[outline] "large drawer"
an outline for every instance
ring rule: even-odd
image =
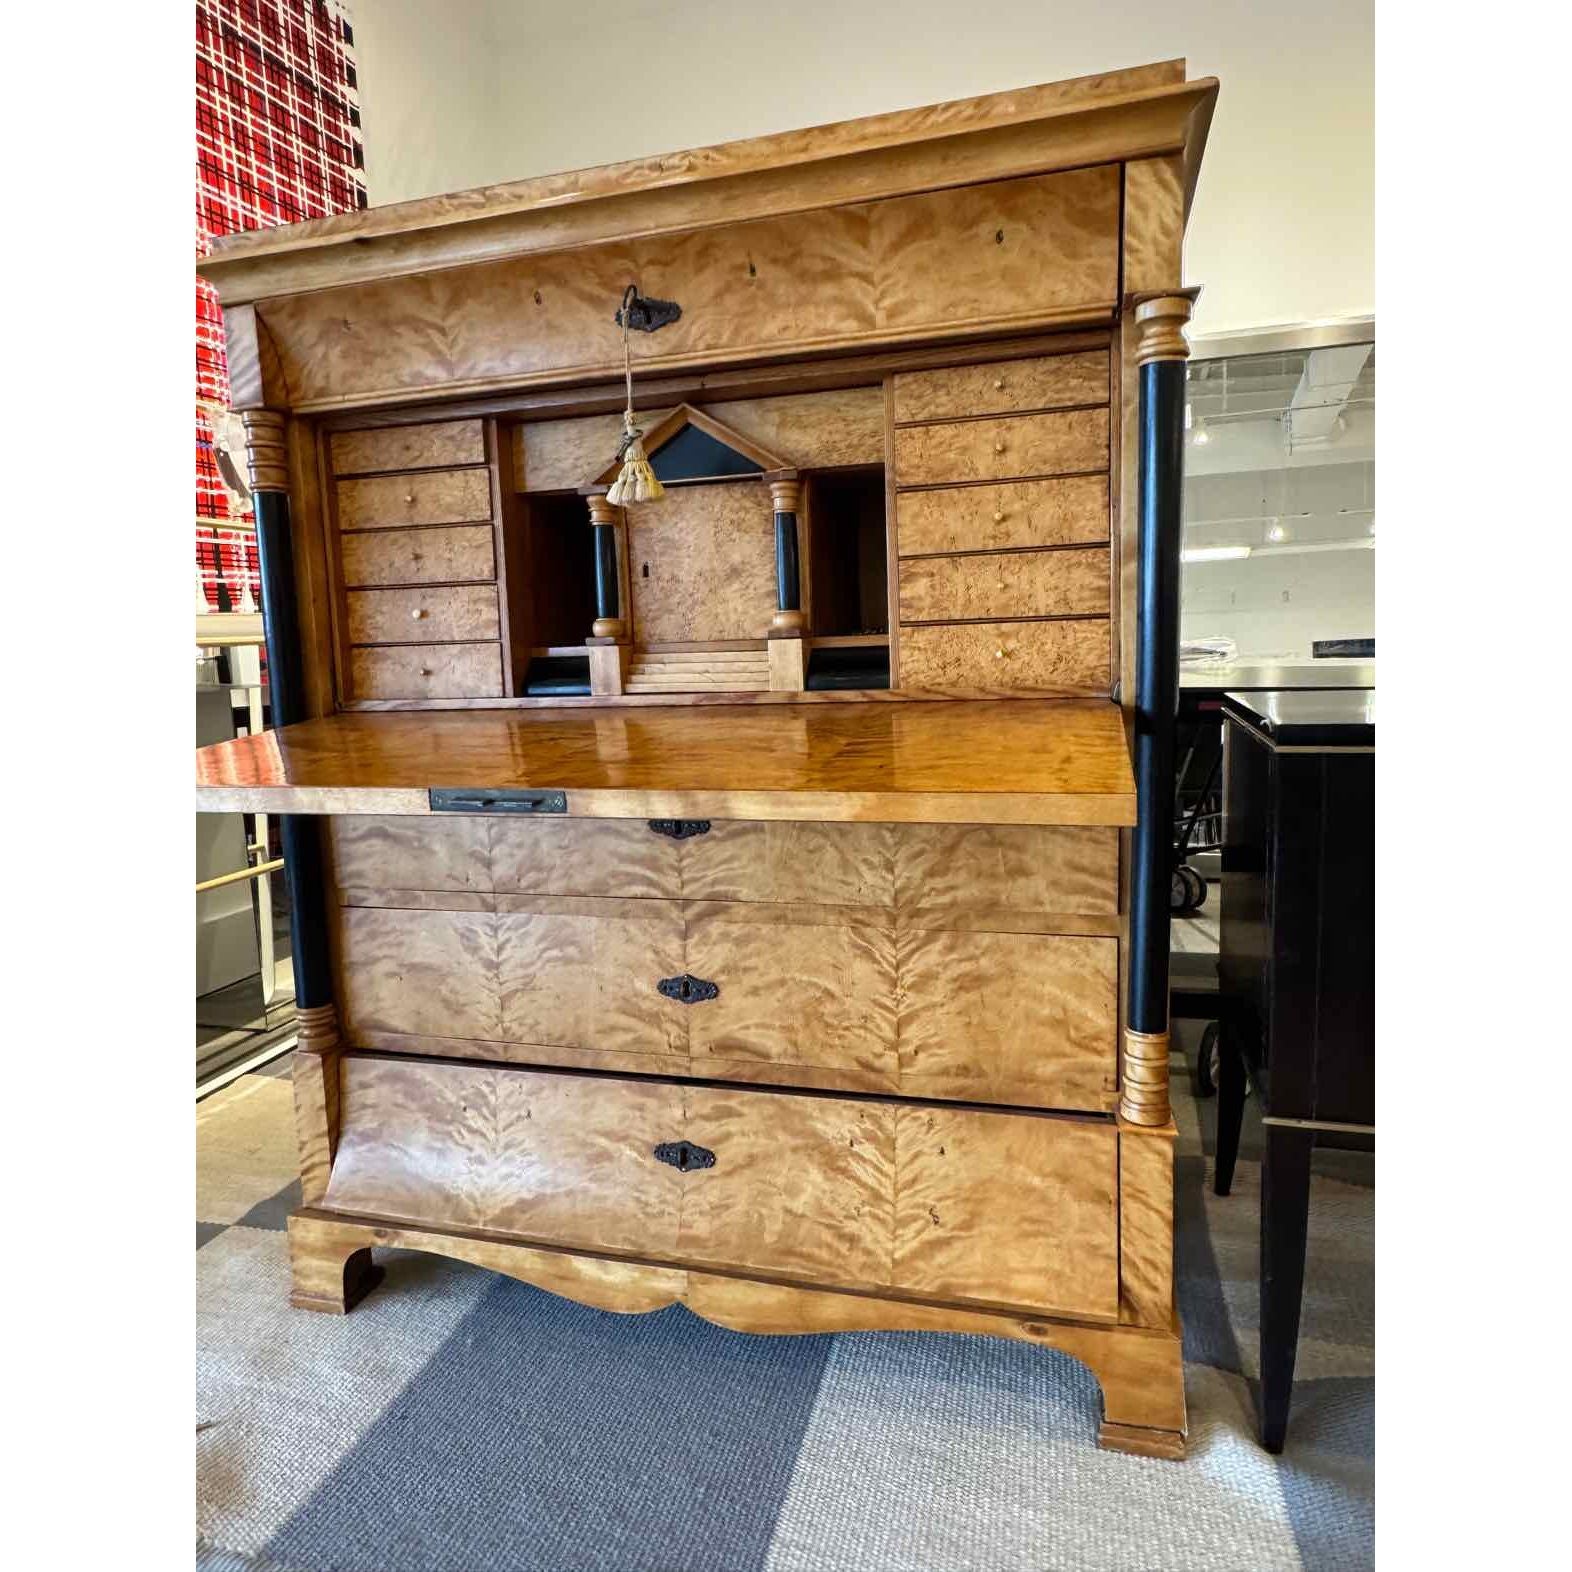
[[[1008,918],[953,931],[931,916],[781,905],[458,893],[386,895],[350,890],[339,913],[340,998],[347,1034],[356,1045],[517,1061],[625,1067],[615,1056],[645,1056],[673,1072],[696,1076],[1101,1112],[1116,1095],[1117,937],[1010,930]]]
[[[357,645],[473,642],[498,639],[500,633],[497,591],[492,584],[351,590],[346,596],[348,635],[351,643]]]
[[[340,541],[344,583],[351,589],[374,586],[454,582],[467,580],[490,581],[496,577],[493,527],[489,524],[403,528],[346,533]]]
[[[902,685],[908,688],[1015,689],[1068,694],[1107,694],[1110,683],[1110,631],[1107,617],[1083,620],[994,622],[903,627],[900,634],[900,673]]]
[[[896,500],[898,551],[902,557],[948,552],[1089,544],[1108,541],[1110,529],[1108,478],[1104,475],[1081,475],[1060,478],[898,493]]]
[[[900,374],[893,377],[894,420],[901,423],[1102,403],[1109,400],[1109,356],[1104,350]]]
[[[731,821],[574,820],[568,818],[445,815],[334,817],[328,821],[337,884],[344,890],[488,892],[894,908],[930,914],[1017,913],[1111,915],[1117,912],[1118,832],[1106,827],[998,826]]]
[[[341,531],[413,525],[431,525],[489,520],[492,516],[489,472],[483,468],[382,476],[340,481],[337,485],[337,518]]]
[[[1109,462],[1109,421],[1106,407],[898,428],[894,432],[895,481],[900,486],[986,481],[1103,470]]]
[[[899,566],[899,615],[902,625],[920,622],[1044,617],[1087,614],[1107,615],[1110,604],[1109,552],[1106,546],[1067,550],[987,553],[979,555],[937,556],[902,561]]]
[[[526,1070],[350,1055],[341,1062],[339,1138],[325,1208],[691,1266],[760,1273],[779,1279],[1113,1320],[1118,1312],[1117,1129],[1108,1122]],[[682,1169],[654,1154],[684,1142],[704,1150]]]

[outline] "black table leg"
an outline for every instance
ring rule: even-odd
[[[1261,1442],[1266,1451],[1280,1454],[1284,1445],[1291,1398],[1302,1303],[1309,1203],[1310,1168],[1314,1139],[1313,1131],[1270,1124],[1266,1125],[1261,1195]]]
[[[1236,1028],[1231,1028],[1225,1013],[1218,1020],[1218,1052],[1214,1194],[1226,1197],[1230,1192],[1239,1148],[1246,1088],[1246,1071],[1236,1036]]]

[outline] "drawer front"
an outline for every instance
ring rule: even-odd
[[[997,480],[1106,469],[1109,457],[1108,411],[1103,408],[895,429],[894,436],[895,479],[900,486]]]
[[[344,583],[350,588],[495,579],[495,551],[491,524],[359,532],[342,536],[341,553]]]
[[[422,699],[502,696],[502,671],[499,643],[448,645],[439,650],[426,650],[418,646],[351,649],[350,658],[352,697],[359,699]]]
[[[900,633],[900,672],[904,688],[1028,689],[1047,693],[1106,694],[1109,690],[1110,632],[1106,618],[1080,621],[1011,622],[903,627]]]
[[[341,1134],[325,1204],[326,1208],[485,1231],[540,1242],[853,1288],[883,1289],[934,1300],[998,1304],[1105,1319],[1117,1316],[1117,1130],[1108,1123],[716,1087],[686,1087],[510,1068],[351,1056],[341,1063]],[[654,1148],[683,1139],[712,1152],[713,1165],[684,1172],[655,1158]]]
[[[1016,552],[948,557],[940,556],[902,561],[899,567],[899,613],[902,623],[1037,617],[1084,614],[1107,615],[1110,604],[1109,552],[1106,546],[1046,552]]]
[[[497,639],[500,635],[497,592],[493,585],[354,590],[346,595],[348,633],[352,644],[386,644],[451,643]]]
[[[340,481],[337,486],[338,525],[342,531],[412,525],[430,525],[488,520],[492,517],[489,474],[484,468],[382,476]]]
[[[901,423],[1109,402],[1109,358],[1106,350],[901,374],[894,376],[894,419]]]
[[[657,983],[683,974],[683,924],[680,910],[661,902],[627,903],[515,897],[509,910],[484,911],[349,907],[339,914],[345,1016],[349,1030],[515,1045],[553,1046],[685,1058],[688,1006],[661,995]]]
[[[682,894],[699,900],[865,907],[890,905],[892,894],[892,858],[896,826],[872,824],[714,821],[709,832],[681,842]]]
[[[1115,916],[1118,910],[1118,832],[1112,828],[1011,825],[838,824],[714,821],[709,832],[680,840],[652,831],[646,820],[587,820],[446,814],[426,816],[332,816],[327,821],[336,884],[345,892],[454,892],[654,898],[897,909],[930,916],[1046,913]]]
[[[852,924],[800,909],[702,905],[689,910],[686,970],[717,985],[718,996],[690,1007],[689,1052],[696,1064],[703,1060],[819,1066],[853,1075],[858,1083],[890,1090],[898,1089],[895,1022],[895,942],[890,920]]]
[[[1050,913],[1113,917],[1118,913],[1119,846],[1117,829],[1099,827],[920,825],[896,825],[895,899],[902,912],[941,916]]]
[[[333,433],[330,442],[333,472],[338,476],[375,472],[443,468],[486,463],[481,421],[471,420]]]
[[[1118,942],[1115,938],[909,929],[901,933],[898,947],[900,1087],[904,1095],[1066,1110],[1107,1111],[1117,1091],[1117,1041]]]
[[[1047,480],[898,493],[896,503],[898,550],[903,557],[947,552],[1088,544],[1108,541],[1110,529],[1108,477],[1086,475]]]

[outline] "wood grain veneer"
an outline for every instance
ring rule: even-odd
[[[354,644],[405,644],[474,642],[497,639],[501,634],[496,587],[489,585],[350,590],[346,597],[347,632]]]
[[[349,588],[466,581],[493,581],[496,576],[496,558],[492,528],[490,523],[449,527],[385,529],[347,533],[340,538],[340,559],[343,582]]]
[[[492,511],[489,478],[484,468],[397,475],[383,475],[338,482],[336,489],[339,528],[344,531],[405,525],[434,525],[491,519]]]
[[[1106,546],[1080,549],[927,557],[902,562],[899,571],[899,611],[902,625],[920,622],[1023,618],[1089,614],[1107,616],[1110,603],[1109,554]]]
[[[502,692],[501,646],[494,643],[447,644],[437,653],[414,646],[352,649],[349,659],[351,697],[370,699],[441,699],[479,695],[500,696]]]
[[[951,552],[1076,545],[1108,541],[1109,535],[1109,484],[1105,475],[1084,475],[1045,480],[898,492],[895,502],[899,554],[903,557]]]
[[[483,430],[479,420],[458,421],[364,430],[346,430],[332,433],[329,444],[334,475],[343,476],[372,472],[446,468],[485,463]]]
[[[1107,468],[1109,453],[1108,411],[1104,408],[961,421],[897,428],[894,434],[894,479],[901,486],[985,481],[1099,470]]]
[[[1106,403],[1109,395],[1108,355],[1095,351],[898,374],[894,378],[894,419],[903,423],[1047,409],[1061,406]]]
[[[399,1061],[350,1055],[343,1061],[340,1147],[324,1205],[334,1211],[477,1229],[516,1239],[593,1248],[658,1261],[758,1270],[803,1281],[859,1287],[889,1287],[932,1298],[975,1301],[1111,1319],[1117,1314],[1117,1133],[1108,1124],[599,1077],[585,1078],[508,1068]],[[653,1146],[683,1138],[714,1151],[715,1167],[685,1174],[653,1159]]]
[[[1024,690],[1067,694],[1106,693],[1109,687],[1110,642],[1106,617],[1071,621],[1018,621],[902,627],[901,640],[904,681],[916,687],[1016,687]]]
[[[882,822],[1119,824],[1134,818],[1133,782],[1119,709],[1106,701],[1058,702],[998,701],[957,703],[780,705],[613,711],[571,709],[344,714],[197,750],[198,801],[293,812],[352,812],[364,792],[364,811],[425,813],[430,785],[564,789],[570,816],[876,820]],[[1101,628],[1101,670],[1106,679],[1106,623],[1010,624],[1040,637],[1062,629]],[[912,630],[906,637],[978,633],[978,628]],[[356,658],[403,658],[408,651],[357,650]],[[458,651],[490,646],[453,646],[443,653],[450,669]]]

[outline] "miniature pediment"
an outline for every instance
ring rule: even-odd
[[[700,410],[683,403],[644,433],[643,446],[655,475],[665,486],[757,478],[769,471],[789,468],[791,462]],[[621,457],[609,463],[590,483],[591,488],[610,486],[621,468]]]

